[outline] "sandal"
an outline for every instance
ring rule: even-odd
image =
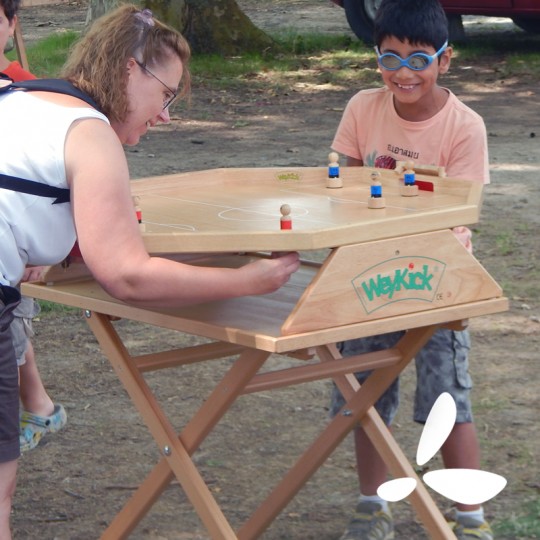
[[[57,432],[63,428],[67,422],[67,415],[64,407],[60,404],[56,404],[52,414],[47,417],[36,415],[27,411],[22,411],[20,418],[20,446],[21,452],[25,452],[34,449],[39,443],[44,435]]]

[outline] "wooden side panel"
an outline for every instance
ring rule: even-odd
[[[337,248],[327,260],[317,277],[307,288],[296,307],[282,327],[282,334],[287,335],[390,317],[501,297],[502,290],[475,258],[466,250],[449,230]]]

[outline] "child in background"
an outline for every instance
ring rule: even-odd
[[[55,432],[63,428],[68,420],[64,407],[60,404],[54,404],[43,384],[36,364],[34,351],[30,338],[33,334],[32,329],[32,320],[39,312],[39,305],[35,300],[27,297],[22,297],[21,302],[14,311],[14,320],[11,327],[19,370],[19,388],[22,407],[20,433],[20,441],[21,451],[27,451],[36,447],[45,434]],[[20,0],[0,0],[0,59],[0,71],[15,81],[29,80],[36,78],[33,74],[23,69],[17,61],[10,61],[4,54],[9,39],[13,38],[18,12],[20,5]],[[41,267],[28,268],[23,277],[23,281],[38,279],[42,270]]]
[[[0,71],[8,76],[15,81],[29,80],[37,78],[33,74],[23,69],[18,61],[11,61],[4,55],[7,50],[7,45],[10,39],[13,39],[15,28],[17,21],[17,13],[20,7],[21,0],[0,0]]]
[[[376,54],[384,87],[359,91],[348,103],[332,144],[332,149],[346,156],[348,166],[370,166],[393,169],[400,160],[413,160],[418,164],[444,166],[449,177],[458,177],[485,184],[489,182],[487,139],[484,123],[480,116],[458,100],[453,93],[437,84],[438,77],[448,71],[453,50],[448,45],[448,28],[445,14],[438,0],[383,0],[376,15],[375,26]],[[478,469],[480,465],[479,445],[471,411],[470,394],[472,383],[468,370],[469,332],[439,329],[416,357],[417,381],[414,420],[424,424],[437,397],[444,392],[450,393],[457,404],[457,419],[453,430],[441,450],[444,467]],[[358,426],[355,431],[355,446],[360,489],[360,497],[356,514],[340,540],[386,540],[394,538],[394,527],[388,503],[377,495],[377,488],[387,480],[387,467],[362,428]],[[493,535],[485,519],[482,507],[458,504],[453,512],[452,527],[458,539],[492,540]],[[350,356],[393,347],[404,333],[393,333],[348,341],[340,344],[342,356]],[[376,408],[387,425],[391,425],[398,406],[399,379],[397,379],[377,402]],[[471,250],[471,232],[464,226],[453,231],[467,249]],[[336,414],[345,402],[335,387],[332,398],[332,413]],[[370,373],[356,373],[361,384]]]

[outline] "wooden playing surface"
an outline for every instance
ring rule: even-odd
[[[315,168],[266,168],[220,169],[179,174],[132,181],[132,193],[138,196],[145,228],[144,237],[146,246],[150,253],[231,252],[265,250],[317,250],[470,224],[478,221],[482,186],[466,180],[417,175],[417,179],[428,183],[433,191],[420,190],[418,197],[402,197],[399,192],[402,181],[394,171],[378,169],[387,206],[383,209],[368,209],[372,167],[340,168],[344,188],[330,189],[326,187],[327,167]],[[291,206],[292,231],[280,231],[280,208],[284,203]]]

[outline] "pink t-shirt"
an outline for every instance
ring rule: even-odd
[[[332,144],[334,150],[346,156],[361,160],[367,166],[394,169],[397,161],[410,160],[418,164],[441,166],[445,167],[447,176],[467,179],[485,184],[489,183],[489,167],[486,129],[482,118],[448,90],[449,96],[443,108],[428,120],[413,122],[402,119],[395,110],[392,92],[385,87],[360,91],[348,102]],[[464,227],[457,227],[455,232],[465,246],[470,250],[470,231]]]
[[[394,168],[397,160],[411,160],[419,164],[444,166],[448,177],[458,177],[489,184],[488,152],[486,132],[483,120],[478,114],[457,99],[455,95],[448,90],[449,97],[443,108],[430,119],[417,122],[407,121],[398,116],[393,103],[393,95],[386,87],[360,91],[348,103],[331,147],[339,153],[364,161],[364,165],[385,168]]]

